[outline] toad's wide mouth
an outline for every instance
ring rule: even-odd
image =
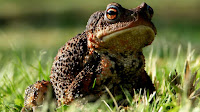
[[[143,25],[139,25],[139,26],[132,27],[115,32],[112,33],[103,37],[102,40],[101,46],[105,48],[109,49],[113,51],[119,52],[128,51],[134,51],[142,48],[146,46],[151,44],[154,39],[156,33],[155,32],[150,26]]]

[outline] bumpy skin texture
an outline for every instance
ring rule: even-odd
[[[87,23],[86,30],[82,33],[69,40],[64,46],[59,49],[58,53],[55,58],[51,71],[50,82],[52,85],[54,91],[58,107],[62,104],[68,104],[75,99],[84,97],[89,96],[99,97],[105,93],[105,87],[106,85],[114,96],[123,94],[121,87],[128,90],[133,96],[134,92],[134,89],[139,90],[140,88],[144,89],[146,88],[151,94],[155,89],[150,78],[147,74],[144,69],[145,65],[145,61],[144,56],[142,52],[142,48],[146,46],[151,44],[154,39],[154,35],[156,34],[156,29],[151,21],[153,14],[153,9],[145,3],[143,3],[139,6],[133,9],[125,9],[120,5],[116,3],[112,3],[107,6],[107,13],[109,10],[109,8],[116,8],[119,12],[114,20],[109,20],[106,15],[106,11],[99,11],[94,13],[90,18]],[[129,37],[127,39],[125,35],[123,38],[116,39],[119,37],[112,36],[111,41],[106,40],[105,37],[119,31],[123,31],[129,28],[136,28],[133,30],[138,32],[137,36],[138,35],[143,36],[149,35],[147,39],[135,37]],[[26,97],[30,96],[31,93],[30,86],[28,89],[30,92],[26,93]],[[135,39],[132,44],[128,41]],[[140,28],[144,29],[146,30],[136,30]],[[139,26],[149,26],[144,28]],[[119,34],[126,35],[123,32]],[[27,102],[27,98],[25,98],[25,102]],[[151,32],[147,32],[146,29],[149,31]]]
[[[52,84],[53,85],[56,96],[58,103],[62,102],[66,104],[72,101],[73,99],[82,95],[81,93],[87,94],[88,91],[89,93],[90,86],[93,82],[97,71],[97,67],[100,60],[100,56],[94,53],[90,55],[87,54],[89,54],[87,44],[87,38],[85,33],[80,34],[82,35],[78,35],[70,40],[59,50],[54,62],[52,68],[51,76],[50,76]]]

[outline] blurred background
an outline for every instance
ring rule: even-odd
[[[66,41],[84,30],[88,19],[93,12],[100,10],[105,10],[107,4],[114,1],[119,3],[126,8],[133,8],[139,5],[143,2],[145,2],[153,8],[155,13],[153,19],[154,24],[157,27],[158,33],[154,42],[153,43],[154,49],[158,49],[160,57],[165,56],[164,51],[169,52],[177,52],[178,45],[182,45],[182,49],[187,49],[188,43],[195,49],[196,54],[200,54],[200,21],[199,23],[200,17],[199,8],[200,1],[198,0],[140,0],[82,0],[61,0],[57,1],[53,0],[0,0],[0,68],[5,61],[13,57],[13,52],[21,58],[22,57],[29,60],[30,55],[33,55],[33,52],[38,52],[42,50],[47,51],[48,55],[55,56],[57,52],[57,49],[61,47]],[[150,50],[147,47],[145,52]]]

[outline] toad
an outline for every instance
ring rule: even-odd
[[[153,10],[150,6],[145,3],[143,3],[137,7],[132,9],[127,9],[123,8],[120,4],[116,3],[111,3],[107,5],[107,6],[105,11],[98,11],[91,15],[87,23],[85,31],[69,40],[64,46],[60,48],[56,56],[51,69],[50,81],[39,81],[32,85],[27,88],[25,92],[25,99],[24,104],[25,108],[30,108],[41,105],[49,88],[53,88],[52,93],[53,91],[58,107],[62,104],[68,104],[75,99],[90,96],[97,98],[101,96],[106,93],[105,88],[106,86],[114,96],[124,94],[122,88],[126,89],[130,94],[134,95],[134,90],[145,89],[151,94],[155,89],[150,78],[144,69],[145,65],[145,60],[144,56],[142,52],[142,48],[151,44],[153,41],[156,34],[156,29],[154,25],[151,21],[153,14]]]

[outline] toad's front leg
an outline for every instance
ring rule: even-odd
[[[53,87],[54,87],[55,94],[57,101],[57,105],[59,106],[63,104],[68,104],[72,102],[75,99],[81,98],[88,94],[90,94],[92,89],[92,86],[94,82],[96,69],[98,64],[93,64],[97,62],[97,60],[92,60],[95,58],[91,57],[92,59],[88,62],[90,63],[86,63],[84,68],[72,79],[71,83],[67,84],[66,83],[67,81],[68,83],[70,79],[66,80],[61,80],[54,77],[51,77],[51,81],[54,86]],[[63,86],[62,87],[58,86],[56,86],[54,85],[58,85],[59,84],[69,85],[67,87]]]

